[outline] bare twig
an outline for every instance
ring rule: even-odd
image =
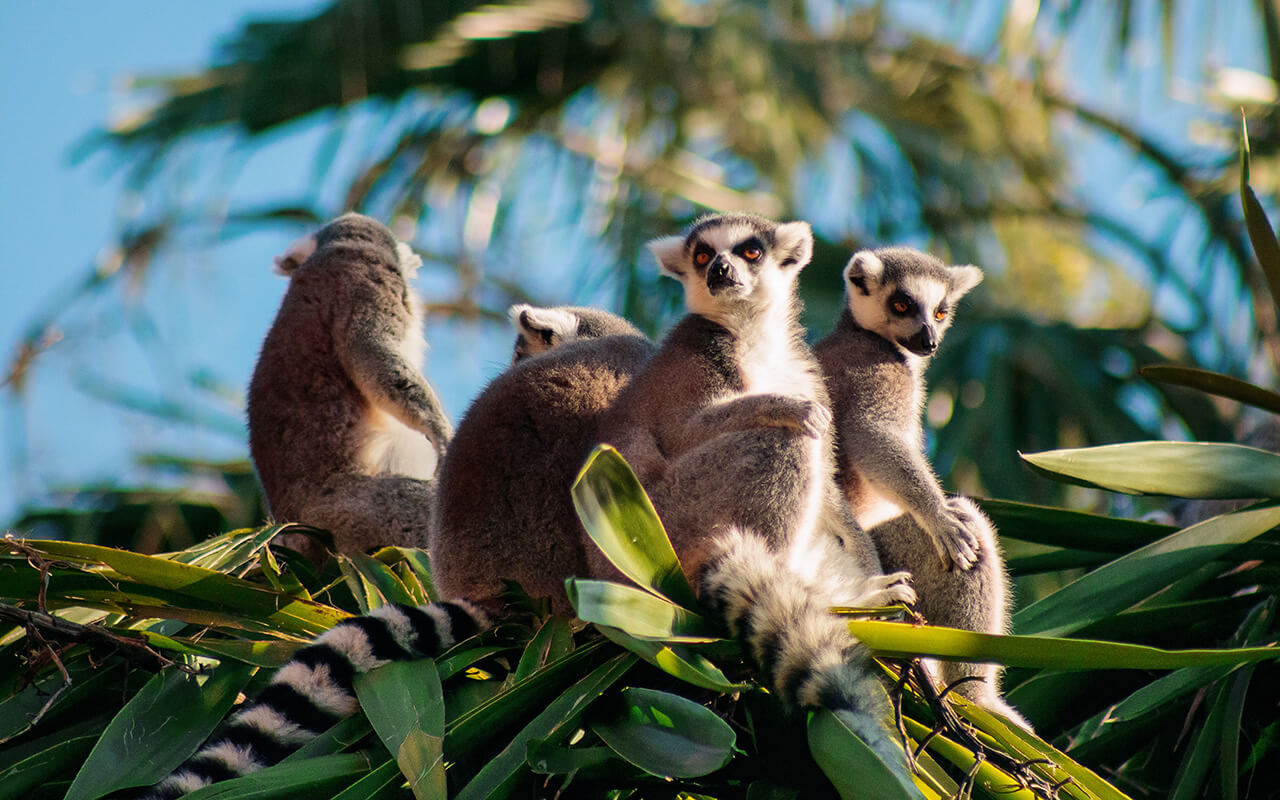
[[[32,611],[0,603],[0,617],[24,625],[53,654],[53,649],[49,641],[79,643],[112,649],[131,661],[154,669],[173,666],[174,662],[147,644],[141,637],[129,636],[98,626],[80,624],[40,611]],[[63,669],[64,679],[67,673]]]

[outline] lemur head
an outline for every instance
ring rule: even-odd
[[[856,252],[843,270],[848,306],[855,323],[916,356],[928,357],[933,355],[952,320],[952,312],[959,299],[982,280],[982,271],[973,266],[949,266],[931,255],[913,249],[900,247]]]
[[[688,311],[722,321],[725,316],[766,307],[779,300],[790,301],[796,276],[812,257],[813,241],[809,225],[802,221],[779,223],[753,214],[731,213],[704,216],[695,222],[685,235],[655,239],[648,245],[664,273],[679,280],[684,286]]]
[[[574,340],[599,338],[614,335],[628,335],[643,336],[640,331],[620,316],[598,309],[582,307],[537,307],[525,304],[510,306],[508,316],[516,332],[512,364],[548,351]]]
[[[316,232],[293,242],[284,253],[274,259],[275,271],[279,274],[288,276],[305,263],[316,250],[332,243],[347,240],[365,242],[394,249],[397,255],[397,267],[406,280],[413,278],[422,263],[421,258],[414,253],[408,244],[396,240],[389,229],[377,220],[355,212],[350,212],[335,219]]]

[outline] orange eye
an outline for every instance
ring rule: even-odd
[[[947,316],[948,312],[943,309],[939,309],[934,313],[935,320],[940,321],[944,320]]]
[[[705,266],[711,259],[711,254],[707,251],[701,250],[694,253],[694,261],[697,266]]]
[[[749,261],[756,261],[763,256],[763,251],[757,247],[750,247],[742,250],[742,257]]]
[[[897,301],[892,304],[893,310],[900,314],[905,314],[909,309],[909,305],[903,301]]]

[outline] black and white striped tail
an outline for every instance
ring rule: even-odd
[[[352,685],[356,676],[388,662],[433,657],[489,626],[486,615],[466,602],[442,602],[413,607],[397,604],[381,607],[364,616],[347,618],[298,651],[282,666],[256,700],[235,714],[197,753],[143,796],[143,800],[169,800],[218,781],[238,777],[277,763],[340,720],[356,713],[360,707]]]
[[[906,767],[903,749],[890,731],[891,709],[885,689],[872,673],[866,649],[852,638],[847,627],[821,603],[816,602],[809,588],[759,536],[734,530],[722,538],[701,576],[702,598],[722,620],[731,634],[742,640],[749,656],[761,672],[761,680],[790,707],[824,708],[836,714],[888,764]]]

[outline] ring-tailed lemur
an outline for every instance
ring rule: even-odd
[[[834,485],[827,399],[818,365],[803,342],[795,284],[812,253],[812,235],[806,222],[777,223],[754,215],[728,214],[700,218],[685,235],[653,241],[650,246],[663,271],[683,283],[689,315],[674,327],[643,371],[626,386],[601,426],[602,438],[619,449],[646,488],[687,574],[735,633],[742,633],[765,682],[794,705],[833,704],[833,710],[857,718],[859,729],[889,763],[902,762],[901,750],[882,725],[889,714],[884,692],[865,670],[858,645],[827,609],[830,604],[883,604],[913,597],[903,575],[881,576],[874,548],[853,522]],[[591,549],[587,560],[593,575],[617,574],[603,555]],[[809,579],[822,575],[825,591],[818,591]]]
[[[429,547],[435,584],[445,597],[465,597],[493,611],[501,607],[505,579],[517,582],[531,597],[549,597],[556,613],[573,614],[563,588],[566,577],[587,575],[585,534],[573,506],[570,488],[593,446],[599,441],[598,423],[619,393],[655,351],[653,343],[622,318],[595,309],[513,307],[510,317],[517,330],[514,365],[494,379],[477,397],[463,417],[441,467],[436,520]]]
[[[921,420],[925,390],[923,372],[952,321],[957,301],[982,280],[982,272],[973,266],[949,266],[931,256],[905,247],[857,252],[845,266],[846,306],[834,332],[814,346],[834,404],[839,483],[860,524],[868,531],[887,570],[910,570],[918,597],[917,608],[931,623],[989,633],[1007,633],[1010,609],[1007,579],[992,525],[970,500],[945,496],[925,456]],[[967,676],[984,679],[960,684],[955,691],[986,707],[1003,713],[1025,726],[1025,721],[1000,698],[998,665],[945,662],[930,666],[946,685]]]
[[[451,437],[451,427],[435,394],[418,369],[425,349],[419,303],[408,282],[422,262],[380,222],[354,213],[339,217],[277,259],[277,267],[291,282],[263,346],[248,389],[249,448],[274,520],[303,523],[332,531],[338,551],[353,552],[384,544],[425,546],[433,501],[435,468]],[[315,557],[320,554],[306,536],[290,534],[287,543]]]

